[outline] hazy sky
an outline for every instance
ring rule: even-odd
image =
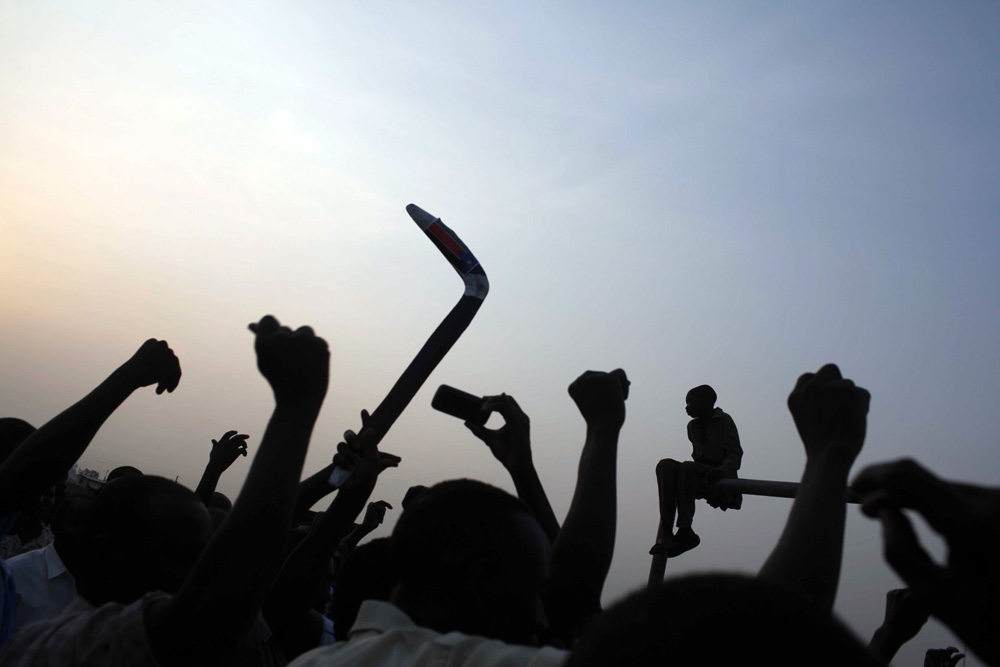
[[[559,517],[568,509],[585,428],[564,388],[583,370],[625,368],[633,383],[620,449],[618,544],[605,598],[610,602],[645,582],[657,518],[653,465],[663,456],[688,457],[683,396],[694,384],[711,383],[741,431],[745,477],[797,480],[805,459],[784,403],[797,375],[831,361],[873,394],[868,441],[858,464],[912,455],[947,477],[994,484],[1000,464],[994,421],[1000,389],[1000,268],[1000,6],[993,2],[670,3],[124,3],[23,2],[0,4],[0,412],[41,423],[81,396],[151,336],[168,340],[180,358],[185,377],[174,395],[136,394],[106,425],[81,463],[102,470],[125,463],[195,486],[213,439],[232,427],[247,433],[254,452],[272,405],[266,382],[256,373],[248,324],[267,312],[292,325],[311,324],[333,348],[331,387],[307,464],[307,473],[326,465],[344,428],[357,428],[360,408],[372,409],[463,291],[461,282],[404,213],[410,201],[443,218],[471,247],[491,276],[492,291],[476,320],[382,444],[404,462],[384,476],[375,495],[397,505],[408,485],[467,475],[513,489],[501,468],[459,422],[429,409],[432,392],[442,381],[479,394],[510,392],[532,417],[535,462]],[[742,511],[721,513],[699,503],[696,524],[703,546],[667,566],[673,574],[709,568],[753,572],[763,563],[783,525],[790,502],[747,497]],[[878,527],[850,509],[838,612],[865,640],[882,619],[885,591],[900,584],[881,558]],[[897,664],[920,664],[925,648],[961,643],[933,622],[902,653]],[[221,482],[235,496],[249,463],[241,459]],[[927,544],[940,556],[942,544],[922,529]]]

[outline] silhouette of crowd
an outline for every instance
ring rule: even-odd
[[[942,480],[911,459],[871,466],[850,477],[865,438],[870,396],[831,364],[797,378],[787,403],[806,452],[806,465],[783,532],[757,576],[715,573],[669,578],[603,610],[600,601],[615,545],[619,433],[626,419],[629,382],[623,370],[584,372],[567,389],[586,425],[572,503],[560,524],[533,466],[529,418],[511,395],[485,397],[482,408],[503,417],[497,430],[469,420],[471,435],[483,441],[511,476],[517,497],[472,478],[410,488],[390,537],[361,543],[394,507],[372,498],[381,472],[406,463],[376,447],[380,437],[370,425],[346,434],[330,467],[300,480],[311,434],[328,388],[330,354],[326,342],[307,326],[292,330],[268,315],[251,326],[259,370],[274,392],[274,408],[239,495],[232,501],[215,490],[221,475],[247,452],[247,436],[232,430],[213,442],[207,467],[196,490],[133,468],[119,468],[97,492],[69,492],[64,480],[109,416],[143,387],[172,393],[181,382],[180,362],[165,341],[150,339],[91,392],[37,429],[16,418],[0,419],[0,537],[17,538],[1,562],[0,665],[388,665],[829,665],[883,665],[934,615],[986,663],[1000,665],[1000,578],[995,546],[1000,544],[1000,490]],[[885,621],[866,645],[831,614],[840,576],[848,486],[864,495],[863,512],[881,523],[886,559],[909,587],[888,594]],[[673,513],[678,475],[697,475],[702,492],[740,467],[730,440],[729,447],[693,466],[657,466],[663,511]],[[923,548],[904,509],[916,511],[949,545],[946,563],[935,563]],[[927,652],[928,665],[954,665],[962,656],[952,647]],[[353,472],[337,491],[328,480],[334,466]],[[680,534],[660,546],[677,553],[690,538]],[[697,408],[726,434],[732,421]],[[690,503],[680,498],[684,525],[690,530]],[[318,514],[310,509],[331,493],[334,499]],[[695,400],[705,402],[706,391],[696,387]]]

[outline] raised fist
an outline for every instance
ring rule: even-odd
[[[586,371],[569,386],[568,391],[589,426],[601,425],[621,427],[625,419],[625,400],[628,394],[630,384],[623,369],[617,369],[611,372]]]
[[[273,316],[267,315],[257,323],[249,325],[250,330],[256,334],[255,347],[258,368],[270,384],[278,402],[306,402],[318,408],[325,396],[329,378],[329,351],[326,341],[316,336],[310,327],[304,326],[294,331],[278,322]]]
[[[138,388],[157,384],[156,393],[161,395],[164,391],[171,392],[178,386],[181,375],[179,361],[174,353],[165,341],[150,338],[138,350],[122,367]]]
[[[853,462],[860,451],[864,442],[870,398],[869,391],[855,386],[851,380],[843,379],[837,365],[827,364],[816,373],[806,373],[800,377],[788,398],[788,405],[808,456],[831,454],[842,457],[847,462]]]

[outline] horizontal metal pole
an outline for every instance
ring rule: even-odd
[[[800,483],[769,480],[741,479],[733,479],[727,478],[716,482],[711,489],[737,492],[747,495],[751,495],[795,499]],[[662,553],[652,556],[648,585],[652,587],[657,585],[663,581],[667,562],[667,554]],[[852,489],[846,488],[846,501],[850,503],[860,503],[862,499],[861,495]],[[658,526],[657,541],[662,541],[672,530],[660,521]]]
[[[710,488],[722,490],[737,492],[747,495],[752,495],[785,498],[795,498],[797,494],[799,483],[768,480],[742,479],[722,479]],[[860,503],[863,499],[857,492],[847,487],[847,503]]]

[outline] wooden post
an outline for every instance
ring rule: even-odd
[[[741,479],[722,479],[711,488],[722,490],[737,492],[747,495],[752,495],[783,498],[795,498],[800,483],[769,480]],[[653,556],[648,581],[648,587],[652,588],[662,583],[665,575],[665,570],[668,559],[665,552]],[[861,495],[852,489],[848,488],[846,492],[846,501],[850,503],[861,503]],[[665,531],[672,531],[672,526],[665,527],[661,520],[658,526],[656,542],[660,542],[665,535]]]

